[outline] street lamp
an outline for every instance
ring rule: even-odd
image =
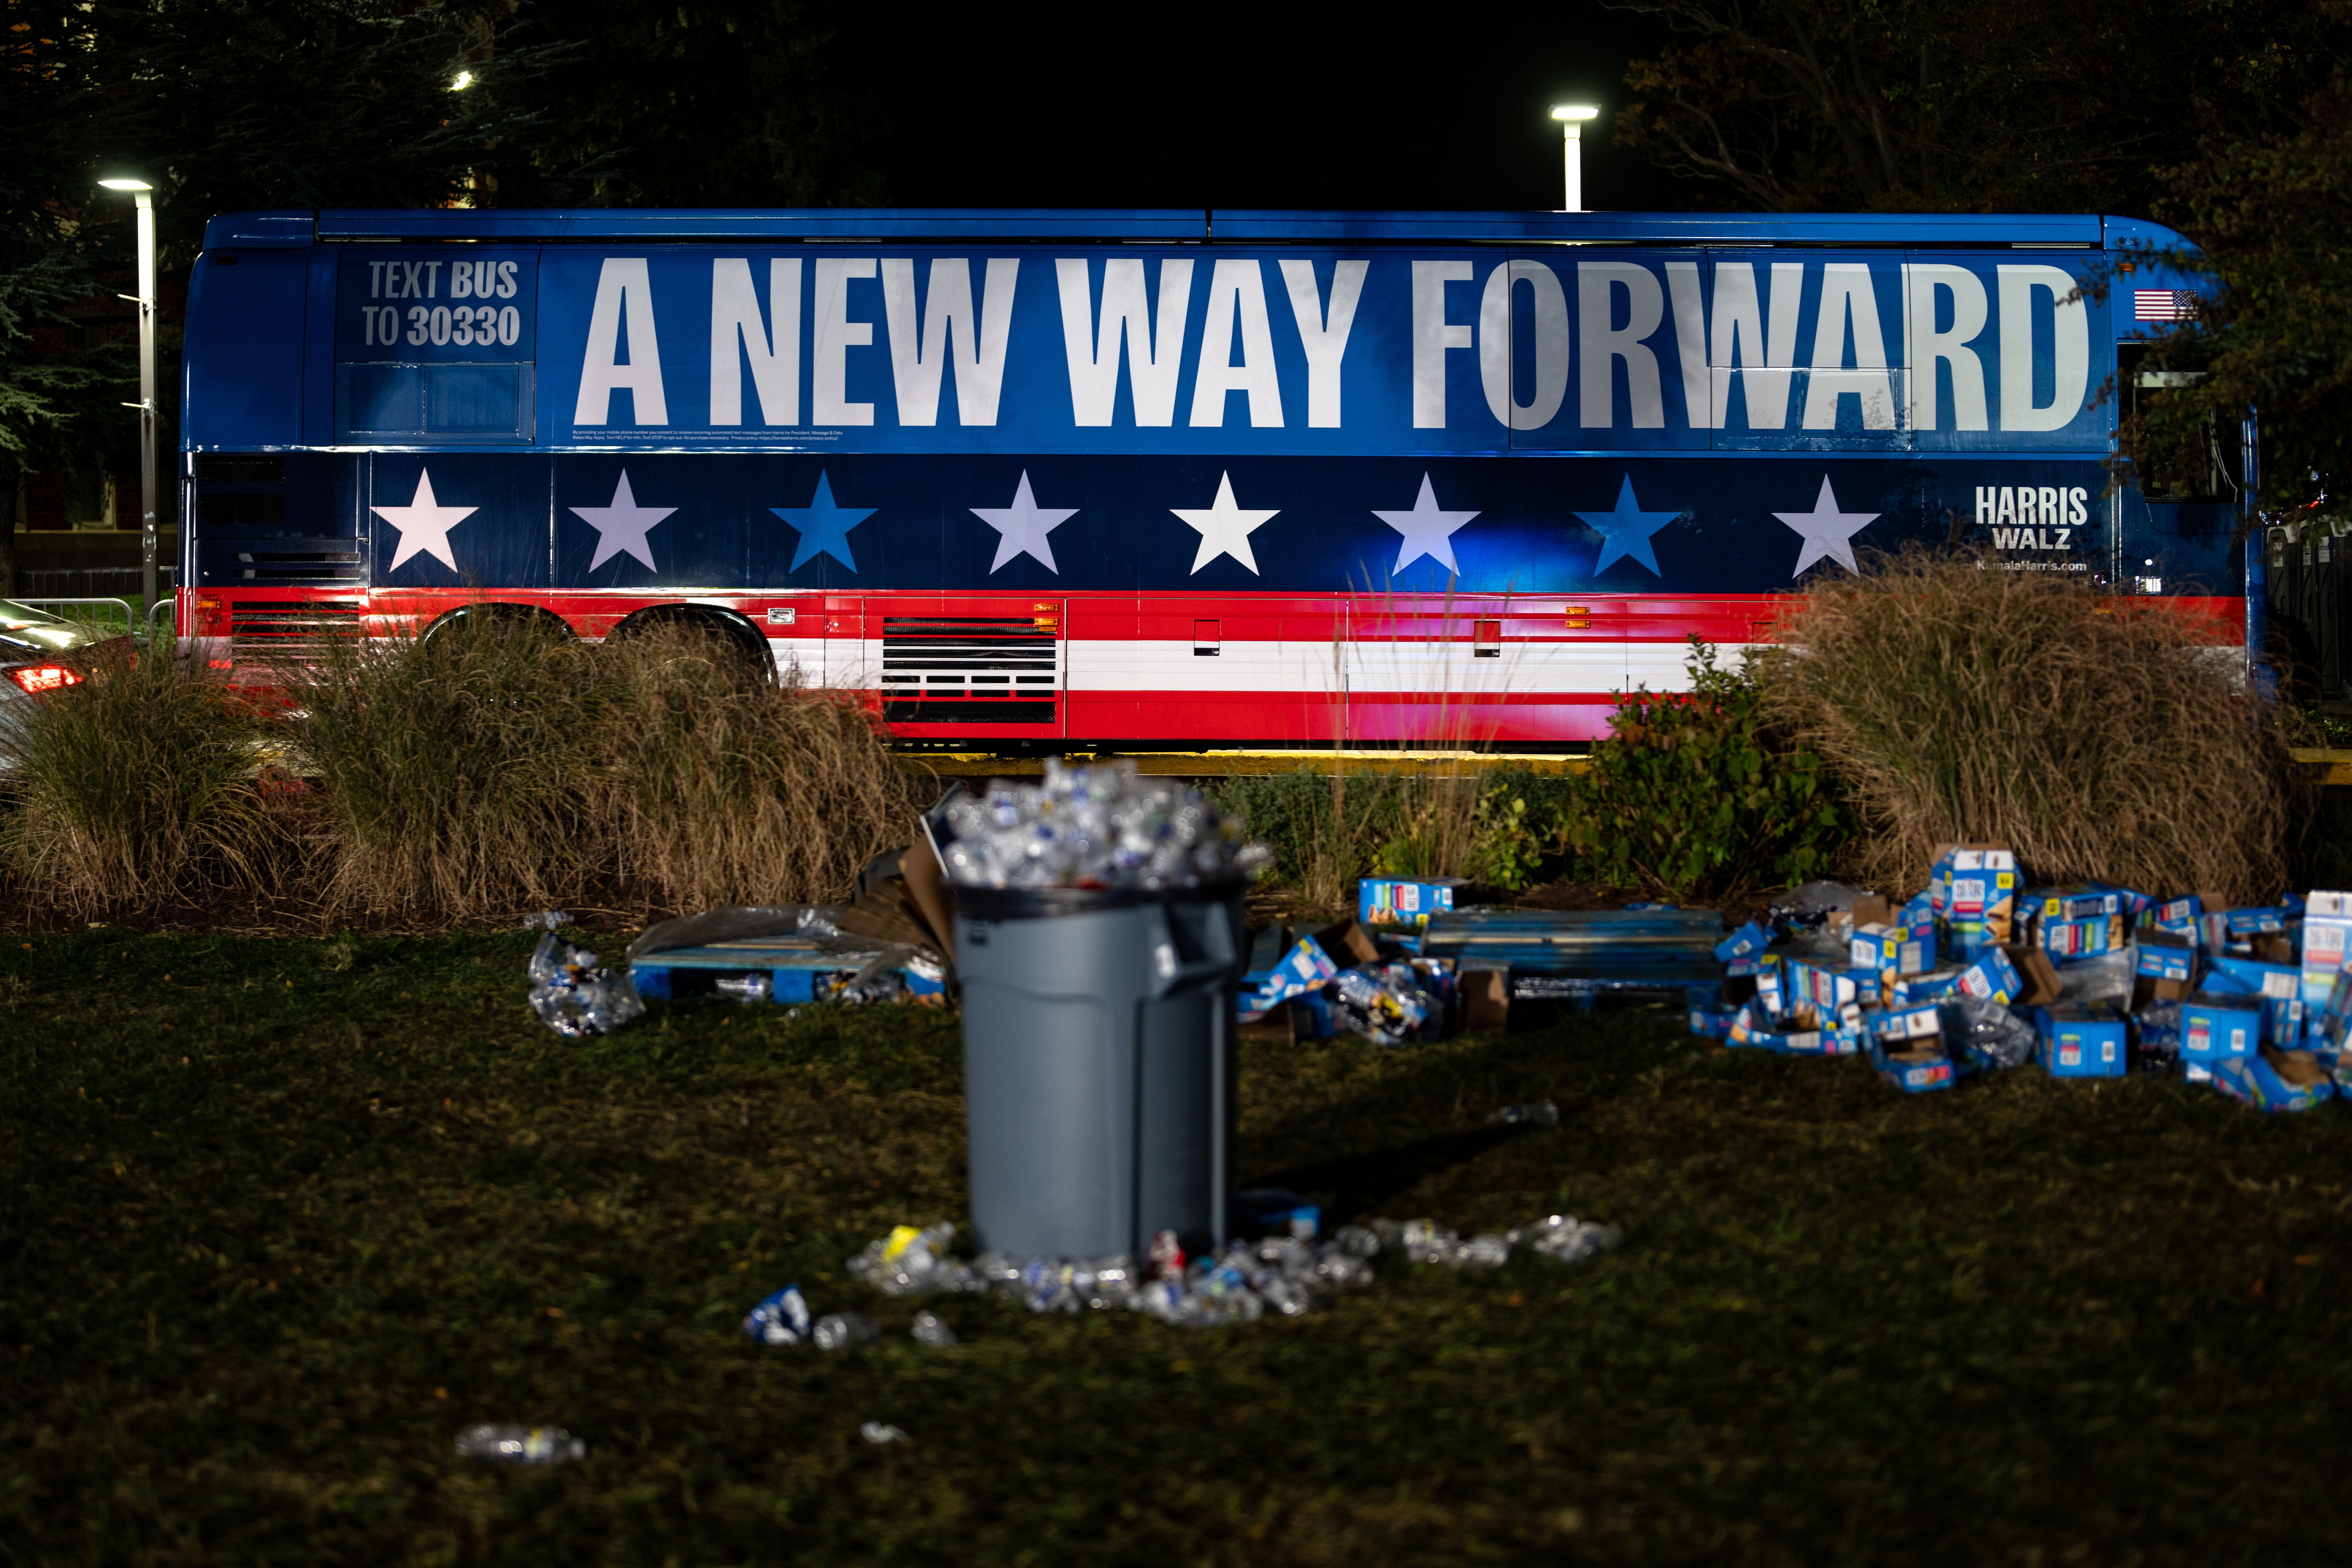
[[[99,184],[107,190],[131,193],[136,205],[139,295],[133,297],[140,309],[140,402],[129,405],[141,409],[142,563],[143,600],[150,615],[158,600],[157,471],[156,430],[157,405],[155,322],[156,302],[156,246],[151,183],[127,175],[100,179]]]
[[[1564,142],[1565,212],[1582,212],[1580,170],[1580,132],[1582,123],[1596,119],[1601,110],[1591,105],[1570,104],[1554,106],[1550,117],[1562,123]]]

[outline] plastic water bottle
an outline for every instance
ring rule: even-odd
[[[819,1349],[827,1352],[836,1352],[875,1339],[879,1331],[872,1318],[859,1313],[826,1314],[816,1321],[812,1336]]]
[[[523,1465],[544,1466],[584,1458],[587,1446],[561,1428],[505,1425],[479,1424],[466,1427],[457,1438],[457,1450],[463,1457]]]
[[[958,1335],[933,1312],[924,1311],[916,1315],[910,1331],[914,1341],[929,1348],[950,1348],[959,1343]]]

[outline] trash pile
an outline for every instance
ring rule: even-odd
[[[1264,845],[1246,841],[1239,819],[1225,816],[1200,792],[1172,780],[1139,777],[1131,763],[1074,766],[1048,758],[1041,784],[993,780],[983,795],[954,797],[944,805],[944,824],[952,836],[939,851],[949,880],[961,887],[1028,889],[1062,889],[1171,890],[1226,885],[1249,879],[1271,861],[1272,852]]]
[[[1340,1227],[1328,1240],[1317,1240],[1312,1220],[1297,1221],[1290,1233],[1231,1242],[1216,1254],[1187,1257],[1173,1232],[1160,1232],[1145,1258],[1019,1258],[990,1251],[968,1261],[949,1255],[955,1226],[898,1226],[846,1262],[853,1277],[890,1297],[997,1291],[1042,1314],[1117,1310],[1138,1310],[1173,1325],[1204,1327],[1310,1313],[1339,1294],[1368,1288],[1375,1279],[1372,1260],[1383,1253],[1402,1254],[1409,1262],[1471,1269],[1500,1267],[1518,1247],[1570,1265],[1615,1247],[1622,1238],[1618,1228],[1554,1214],[1528,1226],[1465,1238],[1431,1220],[1377,1220]],[[773,1346],[812,1343],[831,1351],[872,1336],[872,1321],[856,1313],[814,1320],[798,1286],[789,1286],[761,1301],[742,1322],[745,1335]],[[928,1346],[953,1345],[956,1337],[935,1315],[925,1311],[916,1317],[911,1336]],[[856,1339],[826,1334],[825,1324],[846,1320],[865,1327]]]
[[[1286,1009],[1293,1040],[1328,1039],[1345,1031],[1389,1047],[1440,1038],[1462,1027],[1498,1027],[1501,1018],[1478,1016],[1450,961],[1421,956],[1417,933],[1371,927],[1360,920],[1342,921],[1312,933],[1299,933],[1281,926],[1262,927],[1255,934],[1239,1000],[1239,1021],[1245,1026],[1263,1023],[1280,1009]]]
[[[1957,845],[1938,856],[1927,888],[1897,909],[1882,897],[1832,884],[1811,884],[1722,942],[1723,987],[1691,993],[1690,1028],[1732,1047],[1798,1055],[1866,1055],[1885,1080],[1908,1093],[1948,1090],[1968,1077],[2036,1062],[2058,1078],[2118,1078],[2133,1069],[2178,1071],[2266,1112],[2310,1110],[2352,1082],[2344,1047],[2352,1022],[2352,892],[2317,891],[2250,908],[2208,893],[2162,900],[2119,886],[2028,887],[2011,850],[2000,845]]]
[[[612,1032],[644,1014],[644,1005],[626,969],[616,973],[603,966],[598,954],[563,942],[555,932],[570,918],[561,911],[547,911],[528,918],[525,928],[543,931],[528,967],[530,1005],[556,1034],[576,1038]]]

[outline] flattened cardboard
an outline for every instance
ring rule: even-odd
[[[1314,933],[1315,940],[1325,952],[1340,961],[1343,967],[1379,963],[1381,955],[1377,941],[1369,929],[1359,921],[1349,920],[1339,922]]]
[[[2046,952],[2038,947],[2022,944],[2000,944],[2000,951],[2006,955],[2022,983],[2022,991],[2008,1004],[2013,1011],[2057,1002],[2061,993],[2061,984],[2056,966]]]
[[[1507,973],[1494,970],[1464,971],[1460,979],[1464,1029],[1474,1032],[1504,1030],[1507,1026],[1508,1001]]]

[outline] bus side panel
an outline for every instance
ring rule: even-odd
[[[184,353],[183,445],[191,449],[285,449],[301,441],[304,322],[309,250],[255,248],[205,253],[198,258],[190,285]]]

